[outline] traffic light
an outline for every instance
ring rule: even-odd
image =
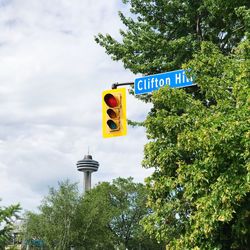
[[[122,136],[127,134],[126,108],[126,89],[124,88],[118,88],[120,89],[115,89],[103,91],[102,96],[102,123],[103,137],[105,138],[117,136]]]

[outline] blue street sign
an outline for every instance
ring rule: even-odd
[[[195,85],[192,78],[188,79],[185,73],[185,70],[178,70],[174,71],[158,74],[146,76],[140,78],[136,78],[134,82],[134,90],[137,95],[151,92],[160,88],[166,85],[169,85],[171,89],[172,88],[180,88]]]

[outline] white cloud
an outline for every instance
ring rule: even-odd
[[[141,168],[140,163],[143,156],[143,146],[146,142],[145,133],[142,128],[129,128],[128,136],[103,140],[101,133],[101,94],[103,90],[111,88],[111,83],[131,81],[134,77],[131,73],[123,69],[121,64],[113,61],[106,55],[104,50],[94,42],[94,35],[100,32],[109,33],[118,38],[120,24],[117,12],[122,5],[120,1],[112,0],[106,1],[98,0],[94,1],[70,0],[40,0],[6,1],[0,0],[0,137],[0,197],[4,200],[0,203],[11,204],[19,202],[26,209],[34,209],[48,190],[48,186],[57,186],[58,181],[68,178],[73,182],[82,182],[82,174],[77,172],[75,163],[88,153],[88,146],[94,159],[100,162],[99,172],[93,174],[93,184],[102,181],[109,181],[120,176],[126,177],[133,176],[136,181],[141,181],[151,172]],[[128,94],[127,101],[129,119],[143,119],[147,114],[149,107]]]

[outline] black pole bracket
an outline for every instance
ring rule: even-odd
[[[122,86],[131,85],[129,86],[134,85],[134,82],[128,82],[126,83],[113,83],[111,87],[113,89],[117,89],[117,87]]]

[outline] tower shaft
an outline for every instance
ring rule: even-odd
[[[91,188],[91,172],[87,171],[85,172],[84,173],[84,194],[87,190],[88,192]]]

